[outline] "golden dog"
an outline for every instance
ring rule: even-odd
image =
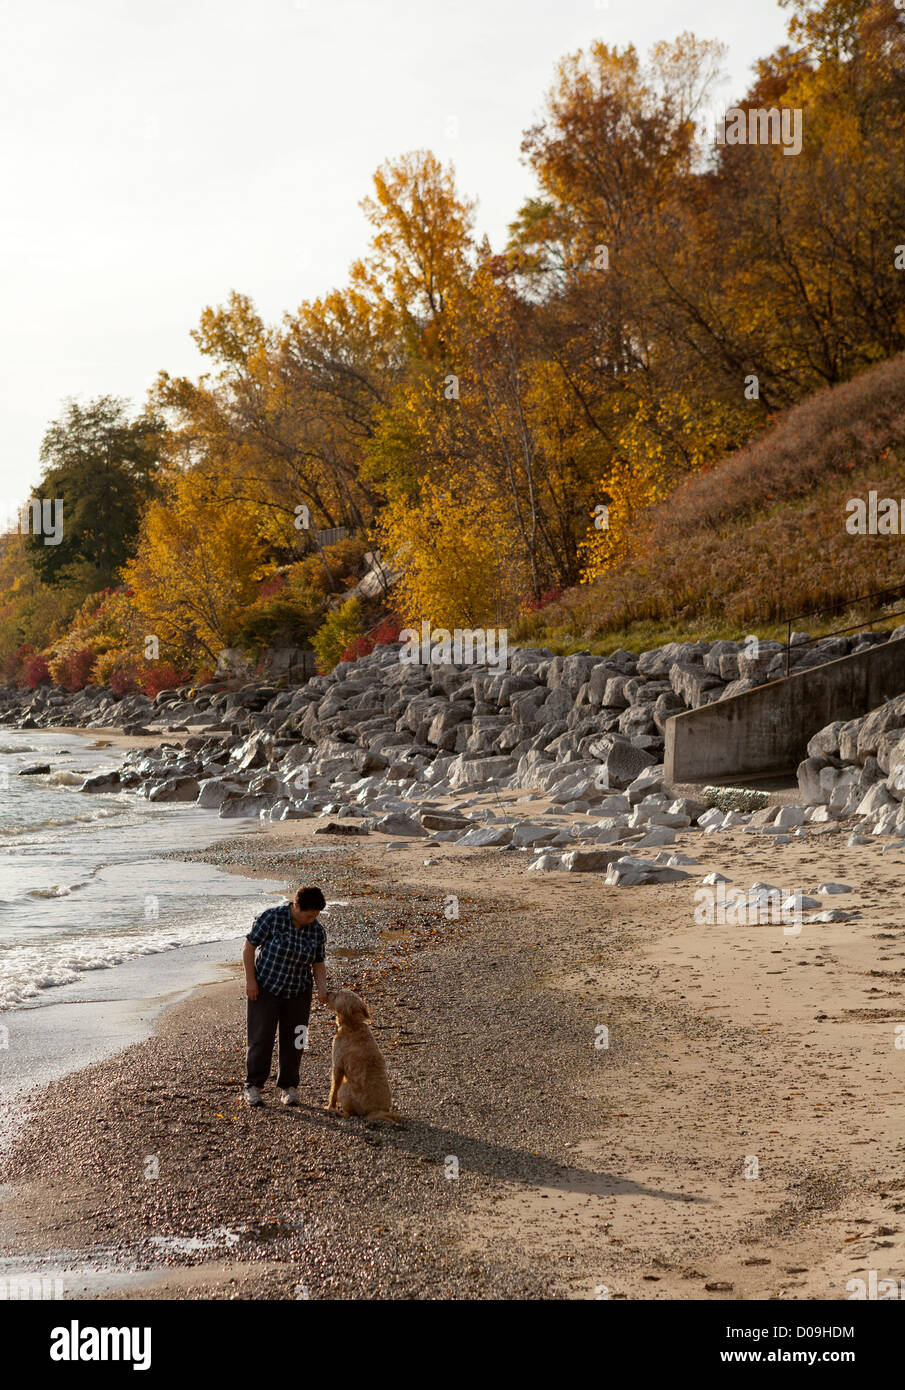
[[[398,1122],[402,1119],[392,1108],[386,1064],[367,1021],[371,1017],[366,1003],[352,991],[338,990],[327,993],[327,1004],[336,1016],[337,1028],[332,1045],[332,1080],[327,1109],[342,1111],[345,1116],[362,1115],[367,1121],[388,1120]]]

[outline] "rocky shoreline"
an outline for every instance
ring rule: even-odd
[[[522,853],[529,870],[600,873],[613,886],[685,881],[696,861],[675,849],[677,833],[691,829],[709,835],[742,826],[784,845],[821,827],[848,828],[856,844],[870,834],[905,840],[905,696],[896,697],[862,718],[816,730],[798,772],[799,798],[782,806],[764,793],[705,788],[696,797],[673,796],[663,783],[663,722],[673,714],[755,687],[784,672],[788,656],[794,672],[903,635],[901,630],[817,640],[796,633],[788,651],[777,643],[700,642],[668,645],[638,654],[620,650],[603,659],[584,652],[561,658],[544,649],[514,650],[504,674],[483,666],[406,665],[398,642],[292,689],[247,682],[238,688],[165,691],[154,700],[89,689],[72,696],[42,688],[26,697],[9,689],[0,695],[0,722],[17,730],[78,726],[162,738],[158,746],[130,748],[121,767],[87,777],[80,790],[87,794],[127,789],[152,801],[195,803],[227,819],[254,818],[271,824],[318,817],[317,834],[388,837],[393,852],[415,841]]]
[[[121,767],[86,778],[81,790],[87,794],[126,789],[156,802],[185,802],[216,810],[223,819],[252,818],[274,823],[317,817],[319,834],[388,835],[390,851],[414,841],[521,852],[531,870],[601,873],[612,886],[684,881],[695,861],[675,850],[676,833],[692,828],[709,835],[738,826],[773,836],[779,846],[822,826],[847,827],[857,841],[870,834],[905,839],[905,695],[858,719],[816,730],[798,772],[799,798],[784,806],[764,794],[706,787],[693,797],[673,796],[663,781],[663,729],[670,715],[758,686],[784,672],[788,658],[793,672],[905,635],[899,630],[816,640],[796,633],[788,650],[776,642],[671,644],[637,654],[622,649],[602,659],[583,652],[561,658],[544,649],[515,649],[503,674],[483,666],[406,664],[398,642],[291,689],[248,681],[234,689],[207,687],[162,692],[155,700],[87,688],[74,696],[40,687],[34,694],[0,691],[0,722],[15,729],[117,729],[132,737],[161,737],[158,746],[131,748]]]

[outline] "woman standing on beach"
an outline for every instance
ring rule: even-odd
[[[300,887],[292,902],[267,910],[257,917],[243,947],[247,1002],[247,1051],[245,1099],[251,1107],[262,1105],[261,1089],[270,1075],[275,1035],[279,1030],[279,1070],[277,1080],[284,1105],[297,1105],[300,1057],[306,1041],[314,981],[320,1003],[326,1003],[327,989],[325,962],[326,932],[318,920],[318,912],[327,905],[323,893],[317,886]]]

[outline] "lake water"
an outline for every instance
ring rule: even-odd
[[[165,852],[203,847],[218,839],[253,830],[256,822],[221,821],[216,814],[190,806],[152,804],[131,792],[81,794],[77,787],[87,774],[119,766],[123,755],[119,750],[91,748],[88,738],[49,732],[0,730],[0,1011],[53,1002],[58,987],[71,985],[89,973],[178,947],[238,938],[247,932],[255,915],[282,897],[280,885],[230,874],[208,865],[160,858]],[[51,775],[19,776],[22,767],[49,762]]]

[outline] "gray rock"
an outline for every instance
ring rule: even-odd
[[[590,676],[594,669],[599,663],[599,658],[586,653],[574,653],[564,658],[562,665],[562,684],[566,686],[570,692],[574,696],[585,682],[589,680]]]
[[[527,867],[530,870],[546,872],[560,869],[561,857],[559,854],[547,853],[542,855]]]
[[[454,812],[434,812],[424,811],[420,816],[420,821],[425,830],[432,831],[453,831],[466,829],[469,824],[469,819]]]
[[[742,645],[737,657],[739,678],[761,680],[765,678],[775,656],[784,649],[781,643],[771,640],[758,641],[756,652],[747,649],[746,644]]]
[[[272,803],[270,798],[263,796],[253,796],[245,795],[226,800],[220,805],[219,814],[221,818],[259,818],[262,811],[267,811]]]
[[[456,840],[457,845],[473,847],[489,847],[500,846],[509,844],[513,836],[513,829],[509,826],[488,826],[474,828]]]
[[[880,738],[886,731],[901,729],[905,726],[905,696],[897,696],[869,713],[863,720],[857,738],[856,751],[857,761],[862,762],[869,756],[877,754]]]
[[[562,869],[569,872],[605,872],[613,862],[622,856],[623,851],[617,850],[598,849],[600,850],[574,850],[563,854],[560,863]]]
[[[625,693],[625,686],[630,678],[624,675],[609,677],[604,690],[601,702],[606,708],[615,709],[623,709],[628,707],[630,702],[628,697]]]
[[[399,812],[392,812],[377,821],[375,829],[381,833],[393,836],[426,836],[428,832],[426,828],[418,824],[414,819]]]
[[[454,789],[470,786],[498,783],[512,775],[515,770],[515,761],[508,757],[493,757],[468,760],[461,757],[453,760],[448,773],[449,784]]]
[[[154,802],[163,801],[194,802],[199,796],[199,782],[195,777],[189,776],[171,778],[151,790],[148,795],[148,800]]]
[[[658,648],[643,652],[638,659],[637,666],[638,674],[646,677],[667,676],[671,667],[677,662],[696,662],[702,665],[707,646],[701,643],[670,643]]]
[[[744,694],[758,687],[763,682],[759,680],[745,677],[732,681],[722,690],[720,698],[725,699]]]
[[[562,720],[571,711],[573,704],[573,697],[567,687],[561,685],[552,691],[548,696],[543,705],[538,708],[536,716],[539,723],[543,725],[550,725]]]
[[[838,732],[839,757],[846,762],[857,762],[857,744],[863,721],[861,717],[843,723]]]
[[[645,702],[631,705],[620,717],[618,723],[619,731],[628,737],[654,733],[657,729],[654,718],[655,702]]]
[[[856,814],[863,816],[868,816],[892,807],[898,808],[898,803],[890,795],[884,783],[877,783],[872,786],[858,804]]]
[[[654,723],[659,733],[665,733],[666,721],[674,715],[678,713],[684,712],[686,706],[681,695],[671,691],[662,694],[658,697],[654,705],[653,716]]]
[[[612,735],[604,735],[590,750],[600,763],[600,774],[597,783],[601,790],[613,790],[620,791],[629,786],[644,769],[655,765],[656,761],[653,755],[622,740],[616,741]]]
[[[703,666],[678,661],[670,668],[669,677],[672,688],[687,708],[699,708],[703,703],[704,693],[720,685],[720,678],[707,671]]]
[[[826,726],[811,738],[807,746],[808,757],[815,758],[837,757],[839,752],[839,733],[843,726],[844,721],[838,720]]]
[[[121,781],[119,770],[91,774],[82,784],[79,790],[83,792],[95,793],[115,790],[119,788]]]
[[[514,827],[511,838],[511,842],[516,849],[524,846],[541,845],[551,842],[557,836],[557,831],[553,827],[523,821]]]
[[[719,640],[712,643],[704,657],[703,664],[705,671],[724,680],[735,680],[738,674],[737,655],[740,644],[736,641]],[[725,657],[732,660],[727,660],[726,675],[722,671],[721,660]]]
[[[722,653],[717,661],[719,675],[722,680],[733,683],[739,679],[738,660],[738,644],[735,644],[737,649],[733,652]]]

